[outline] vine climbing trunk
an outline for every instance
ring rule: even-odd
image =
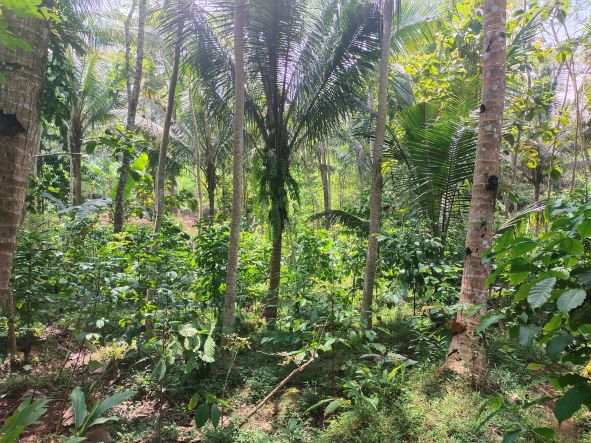
[[[482,259],[484,252],[490,247],[494,231],[494,214],[498,183],[499,161],[505,93],[506,57],[506,0],[484,0],[483,20],[482,93],[474,175],[466,241],[466,250],[460,295],[460,304],[482,306],[476,315],[470,315],[463,311],[458,312],[456,320],[450,322],[450,329],[453,334],[445,364],[445,367],[455,372],[478,379],[486,370],[482,345],[479,340],[476,331],[481,316],[485,311],[489,295],[486,280],[489,274],[489,267]]]
[[[385,135],[388,97],[388,86],[390,43],[392,31],[393,0],[384,0],[382,16],[381,53],[378,89],[378,110],[375,133],[375,137],[372,152],[373,157],[370,202],[369,234],[362,303],[361,308],[361,321],[365,328],[372,329],[372,316],[373,294],[378,254],[378,238],[380,227],[382,180],[382,152]]]
[[[139,99],[143,69],[145,34],[145,26],[147,10],[147,0],[139,0],[138,9],[138,27],[136,44],[135,73],[133,79],[133,85],[131,84],[130,49],[131,45],[129,28],[135,7],[135,1],[133,2],[125,24],[126,45],[125,58],[127,89],[128,109],[126,125],[126,130],[131,131],[135,127],[135,123]],[[115,197],[114,208],[114,221],[113,226],[115,234],[122,231],[125,215],[125,186],[129,173],[131,161],[131,155],[127,150],[121,156],[121,162]]]
[[[244,56],[244,35],[243,24],[245,11],[244,0],[236,0],[234,8],[234,52],[235,86],[233,166],[233,174],[232,205],[226,287],[223,318],[223,334],[231,334],[234,329],[239,247],[241,216],[242,216],[243,182],[244,113],[245,87]]]
[[[158,166],[156,177],[155,202],[155,217],[154,232],[158,233],[161,227],[163,219],[165,206],[164,201],[165,178],[167,154],[170,137],[170,132],[175,103],[175,96],[179,73],[180,56],[182,43],[183,21],[179,22],[174,51],[172,70],[169,85],[168,98],[161,142],[159,151]]]
[[[18,230],[22,218],[26,191],[32,158],[40,143],[41,130],[39,104],[46,69],[49,32],[47,21],[31,17],[15,16],[12,12],[2,9],[3,23],[11,34],[26,41],[31,47],[30,52],[19,48],[14,51],[9,50],[5,45],[0,43],[0,116],[0,310],[7,298],[12,296],[9,284]]]

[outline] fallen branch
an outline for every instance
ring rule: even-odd
[[[297,374],[301,372],[308,366],[316,360],[315,356],[311,356],[310,359],[300,366],[295,369],[282,380],[265,398],[260,401],[257,405],[242,421],[238,426],[238,429],[245,425],[249,421],[251,417],[255,415],[258,410],[264,405],[290,380]]]

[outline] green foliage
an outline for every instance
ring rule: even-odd
[[[101,401],[96,399],[89,410],[87,409],[86,398],[84,393],[78,385],[71,393],[72,408],[74,416],[74,427],[72,432],[75,437],[84,437],[88,430],[93,426],[110,421],[118,420],[120,417],[112,416],[104,416],[105,412],[127,400],[135,395],[136,391],[127,391],[115,394]]]
[[[550,224],[548,231],[536,238],[526,238],[516,235],[513,230],[506,231],[496,242],[489,257],[497,259],[498,265],[490,279],[512,284],[504,290],[504,295],[513,297],[513,305],[504,314],[513,321],[513,333],[517,335],[522,345],[530,345],[533,341],[543,347],[550,362],[539,364],[552,374],[547,378],[556,388],[564,393],[556,402],[554,413],[559,422],[569,418],[584,404],[590,406],[591,385],[588,379],[577,374],[576,369],[586,366],[591,358],[588,350],[591,325],[587,319],[591,306],[587,297],[589,286],[590,260],[587,225],[591,215],[591,208],[588,204],[574,205],[564,200],[559,200],[548,205],[545,214]]]
[[[24,399],[19,405],[17,409],[6,419],[0,428],[0,443],[11,443],[17,441],[19,436],[31,425],[39,422],[37,421],[47,410],[46,405],[49,401],[46,399],[33,400],[30,396]]]

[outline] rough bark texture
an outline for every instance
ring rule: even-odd
[[[372,326],[372,315],[373,293],[376,274],[376,268],[378,253],[378,237],[380,229],[381,199],[382,185],[382,152],[385,133],[388,94],[387,89],[388,84],[390,44],[392,28],[393,0],[385,0],[382,21],[381,55],[378,92],[378,111],[373,149],[372,179],[370,201],[369,234],[362,303],[361,308],[361,319],[364,326],[370,330]]]
[[[170,132],[175,102],[175,95],[179,73],[179,69],[181,46],[181,38],[183,30],[183,25],[181,21],[178,30],[173,59],[172,70],[169,85],[167,106],[163,128],[163,132],[159,152],[158,167],[156,176],[155,191],[155,217],[154,232],[157,233],[161,228],[165,207],[164,202],[165,178],[167,154],[170,136]]]
[[[240,228],[242,212],[243,158],[244,132],[244,111],[245,89],[244,54],[244,33],[243,28],[244,12],[244,0],[236,0],[234,14],[234,37],[235,81],[234,126],[233,167],[232,211],[231,218],[228,261],[225,298],[223,318],[223,334],[230,334],[234,331],[235,313],[236,289],[237,282]]]
[[[31,169],[31,160],[40,142],[41,129],[39,111],[39,99],[46,68],[49,31],[47,22],[29,17],[16,17],[10,12],[4,11],[4,22],[13,35],[26,41],[31,45],[32,51],[17,50],[13,52],[0,43],[0,71],[5,77],[4,83],[0,84],[0,308],[10,292],[9,285],[18,229],[21,221],[29,173]]]
[[[130,60],[130,52],[129,27],[132,15],[135,8],[135,2],[133,3],[127,20],[125,24],[126,28],[126,58],[127,80],[128,102],[128,112],[126,126],[127,131],[134,129],[139,97],[143,70],[145,31],[145,25],[147,5],[147,0],[140,0],[138,8],[138,31],[136,44],[135,73],[133,80],[133,87],[131,83]],[[125,216],[125,204],[124,200],[125,194],[125,186],[129,172],[131,161],[131,156],[126,150],[122,155],[118,181],[114,205],[114,232],[121,232]]]
[[[498,184],[499,154],[502,132],[502,121],[505,91],[506,27],[506,0],[484,0],[483,25],[482,98],[474,176],[466,242],[466,251],[459,303],[484,306],[477,315],[469,316],[463,312],[459,312],[453,326],[453,335],[446,361],[445,367],[458,373],[479,378],[485,370],[483,349],[476,334],[476,330],[489,297],[489,291],[485,284],[490,270],[482,261],[482,254],[490,247],[493,235],[494,211]]]

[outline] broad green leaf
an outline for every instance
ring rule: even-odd
[[[216,349],[215,341],[211,335],[209,335],[205,341],[204,345],[203,352],[201,355],[202,360],[206,362],[211,363],[215,361],[215,347]]]
[[[191,398],[188,404],[188,408],[189,410],[193,410],[196,406],[200,398],[199,393],[195,393]]]
[[[540,307],[547,301],[550,296],[556,282],[556,277],[552,277],[541,281],[535,284],[531,289],[528,295],[527,299],[532,309],[536,309]]]
[[[532,431],[537,434],[543,438],[547,440],[551,440],[555,439],[555,433],[554,429],[547,427],[537,427],[539,428],[534,428]]]
[[[102,401],[99,405],[96,411],[96,415],[101,415],[108,410],[118,405],[132,397],[136,395],[136,391],[130,390],[126,390],[126,391],[115,394]]]
[[[217,428],[219,424],[221,415],[221,410],[218,404],[214,402],[211,406],[211,410],[210,415],[211,422],[215,429],[216,428]]]
[[[71,399],[72,407],[74,418],[74,425],[76,430],[80,429],[84,422],[86,418],[88,413],[85,401],[85,396],[82,390],[79,386],[76,386],[71,394]]]
[[[557,306],[560,311],[566,313],[580,306],[584,301],[587,295],[585,290],[581,289],[572,289],[565,292],[558,298],[557,302]]]
[[[37,421],[47,410],[46,405],[49,401],[46,399],[41,399],[33,401],[30,396],[24,399],[15,411],[4,422],[0,429],[0,443],[10,443],[18,441],[18,438],[25,429],[31,425],[37,423]]]
[[[587,219],[581,222],[577,227],[577,232],[584,238],[591,236],[591,220]]]
[[[537,244],[536,242],[528,238],[523,237],[519,237],[512,241],[511,248],[512,253],[515,257],[524,255],[525,254],[536,248]]]
[[[207,422],[209,418],[209,407],[208,403],[205,402],[198,407],[196,411],[195,416],[196,427],[199,428],[203,427]]]
[[[586,382],[577,385],[568,390],[562,397],[557,400],[553,410],[555,417],[560,423],[572,417],[591,396],[591,385]]]
[[[583,252],[583,246],[582,242],[576,239],[570,238],[563,238],[558,244],[559,250],[563,253],[576,256],[580,256]]]
[[[184,337],[193,337],[198,332],[197,329],[190,324],[184,324],[179,330],[179,334]]]
[[[512,443],[516,441],[524,432],[524,430],[522,429],[516,429],[518,430],[509,431],[505,432],[503,438],[502,443]]]
[[[324,417],[330,415],[336,411],[336,410],[344,405],[343,400],[339,398],[334,400],[329,403],[325,409],[324,413]]]
[[[510,246],[513,240],[514,234],[512,229],[510,229],[505,232],[497,239],[494,241],[494,245],[492,249],[493,252],[499,252]]]
[[[554,338],[547,343],[546,348],[546,352],[548,356],[552,359],[556,359],[564,350],[567,346],[573,342],[574,338],[573,336],[563,331],[562,331],[560,335]]]
[[[489,327],[505,317],[505,315],[498,313],[490,312],[480,317],[480,322],[476,330],[477,333],[481,333]]]
[[[164,358],[161,358],[157,364],[154,368],[152,372],[152,376],[158,381],[162,380],[166,372],[166,364]]]
[[[523,346],[529,346],[532,342],[534,338],[541,329],[541,327],[533,325],[519,325],[519,343]]]

